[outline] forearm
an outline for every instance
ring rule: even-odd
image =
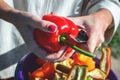
[[[14,16],[18,11],[11,7],[6,3],[2,0],[0,0],[0,18],[4,20],[9,22],[14,23]]]

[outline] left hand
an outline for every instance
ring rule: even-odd
[[[56,31],[57,29],[56,25],[57,27],[57,25],[49,21],[43,20],[42,20],[38,17],[37,16],[32,14],[28,12],[18,11],[19,10],[14,10],[15,12],[13,13],[15,17],[13,18],[11,19],[13,19],[12,22],[16,27],[21,34],[21,35],[23,38],[26,44],[31,51],[39,57],[46,61],[50,61],[52,62],[64,60],[69,57],[74,53],[74,50],[72,50],[66,57],[65,54],[66,52],[68,47],[66,46],[61,47],[59,51],[58,52],[50,53],[45,50],[36,43],[34,36],[34,31],[35,29],[39,29],[43,31],[44,32],[48,33],[52,33]]]

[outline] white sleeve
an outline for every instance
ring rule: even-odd
[[[98,0],[98,3],[97,0],[91,0],[88,5],[87,8],[88,6],[88,14],[98,11],[98,10],[103,8],[108,9],[111,13],[113,17],[113,19],[114,23],[113,21],[114,24],[110,29],[106,31],[105,36],[105,42],[107,42],[107,43],[112,39],[113,35],[115,32],[117,28],[120,24],[120,2],[117,0]],[[96,3],[93,2],[97,1],[96,2]],[[91,3],[92,5],[93,6],[90,5]]]

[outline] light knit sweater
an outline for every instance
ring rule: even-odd
[[[13,7],[20,10],[31,12],[31,13],[36,15],[41,18],[44,14],[47,14],[53,12],[58,15],[63,16],[71,16],[86,15],[94,12],[102,8],[106,8],[107,9],[112,13],[114,21],[114,26],[106,32],[106,34],[105,39],[107,43],[112,37],[118,26],[120,22],[120,5],[118,1],[116,0],[3,0],[6,2],[12,7]],[[16,28],[15,27],[15,26],[10,23],[6,22],[7,21],[0,20],[0,78],[6,78],[14,76],[14,72],[16,67],[17,62],[27,53],[30,52],[27,48],[20,34]],[[86,4],[84,8],[82,8],[83,1],[89,1],[87,5]]]

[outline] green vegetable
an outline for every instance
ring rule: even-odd
[[[88,75],[86,80],[93,80],[93,78],[89,76]]]
[[[69,75],[68,80],[86,80],[87,76],[87,72],[88,72],[87,66],[74,65],[74,66],[71,71]]]
[[[100,69],[105,72],[108,77],[108,73],[109,74],[111,67],[111,56],[112,52],[110,48],[106,46],[107,47],[103,47],[102,50],[102,55],[100,61]]]
[[[67,80],[67,76],[63,74],[59,73],[55,73],[55,79],[53,80]]]
[[[57,64],[56,66],[56,70],[54,70],[60,73],[65,74],[66,74],[66,75],[70,73],[70,68],[68,68],[68,67],[61,64]]]

